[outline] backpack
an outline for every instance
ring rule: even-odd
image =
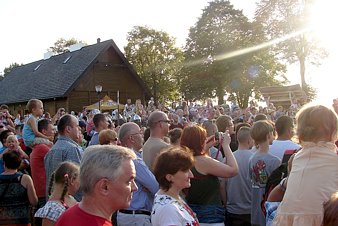
[[[261,204],[261,208],[265,216],[266,216],[265,202],[267,201],[268,197],[271,192],[282,180],[288,176],[288,161],[292,155],[298,151],[298,149],[294,149],[296,150],[286,150],[283,157],[282,164],[269,175],[266,186],[265,187],[265,191]]]

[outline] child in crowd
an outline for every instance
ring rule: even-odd
[[[305,106],[296,114],[297,128],[297,135],[301,145],[302,149],[298,151],[294,158],[291,171],[287,181],[287,188],[282,201],[278,208],[276,217],[272,225],[289,226],[287,225],[299,226],[303,225],[312,226],[319,226],[322,224],[324,211],[323,204],[329,200],[332,194],[337,191],[338,185],[338,161],[337,148],[334,142],[337,140],[338,128],[338,119],[336,114],[333,110],[321,105]]]
[[[38,137],[48,139],[48,137],[38,131],[37,124],[38,120],[43,114],[43,102],[37,99],[32,99],[30,100],[29,100],[26,107],[29,111],[30,115],[27,122],[25,124],[23,130],[23,137],[25,145],[30,147],[34,146],[34,140]]]
[[[45,206],[39,209],[35,214],[35,218],[42,218],[42,226],[49,226],[54,225],[62,213],[66,211],[70,207],[74,206],[77,202],[72,195],[74,195],[78,190],[80,185],[79,176],[80,169],[78,165],[74,163],[66,161],[60,164],[60,165],[52,175],[49,186],[49,190],[48,192],[50,196],[48,201]]]
[[[249,173],[251,181],[252,189],[251,218],[251,224],[259,226],[265,226],[265,218],[263,212],[261,208],[261,203],[265,192],[265,188],[268,178],[273,171],[280,166],[281,162],[279,158],[268,153],[269,147],[274,139],[274,130],[273,126],[270,122],[265,120],[261,120],[254,123],[250,134],[258,148],[256,152],[252,155],[249,161]]]
[[[9,135],[6,140],[6,144],[7,148],[4,152],[5,153],[11,151],[15,151],[19,153],[20,157],[22,160],[22,162],[18,170],[22,170],[26,169],[29,165],[29,161],[28,160],[29,158],[27,154],[23,151],[19,145],[20,144],[16,136],[17,135]]]

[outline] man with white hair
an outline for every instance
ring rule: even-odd
[[[145,143],[143,147],[143,159],[146,164],[149,168],[151,170],[152,170],[152,166],[154,161],[156,157],[161,151],[163,149],[169,146],[169,144],[164,142],[164,137],[168,134],[169,130],[170,121],[165,113],[161,111],[155,111],[150,114],[150,115],[148,119],[148,125],[150,129],[150,137]]]
[[[143,135],[140,128],[136,123],[132,122],[127,122],[120,127],[118,136],[122,146],[129,148],[136,154],[137,158],[133,160],[134,164],[135,164],[136,174],[135,182],[139,189],[135,192],[134,192],[132,200],[129,208],[119,210],[117,217],[117,224],[120,226],[141,225],[146,226],[151,226],[151,212],[155,193],[159,190],[159,186],[154,175],[149,169],[141,158],[141,154],[143,142]]]
[[[123,147],[112,145],[94,145],[87,148],[80,165],[80,184],[83,194],[81,202],[72,207],[62,214],[55,226],[112,226],[111,219],[113,213],[118,210],[128,208],[132,198],[132,193],[138,190],[134,180],[136,176],[135,167],[132,160],[136,157],[134,152],[129,149]]]

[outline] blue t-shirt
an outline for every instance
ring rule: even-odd
[[[3,160],[4,159],[0,158],[0,174],[4,172],[5,168],[4,170],[4,165]],[[3,153],[7,147],[3,146],[4,147],[0,148],[0,154],[4,154]]]

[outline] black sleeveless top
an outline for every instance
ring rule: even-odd
[[[13,224],[30,224],[30,205],[27,193],[27,189],[21,185],[21,181],[23,174],[18,172],[11,175],[0,175],[0,225]]]

